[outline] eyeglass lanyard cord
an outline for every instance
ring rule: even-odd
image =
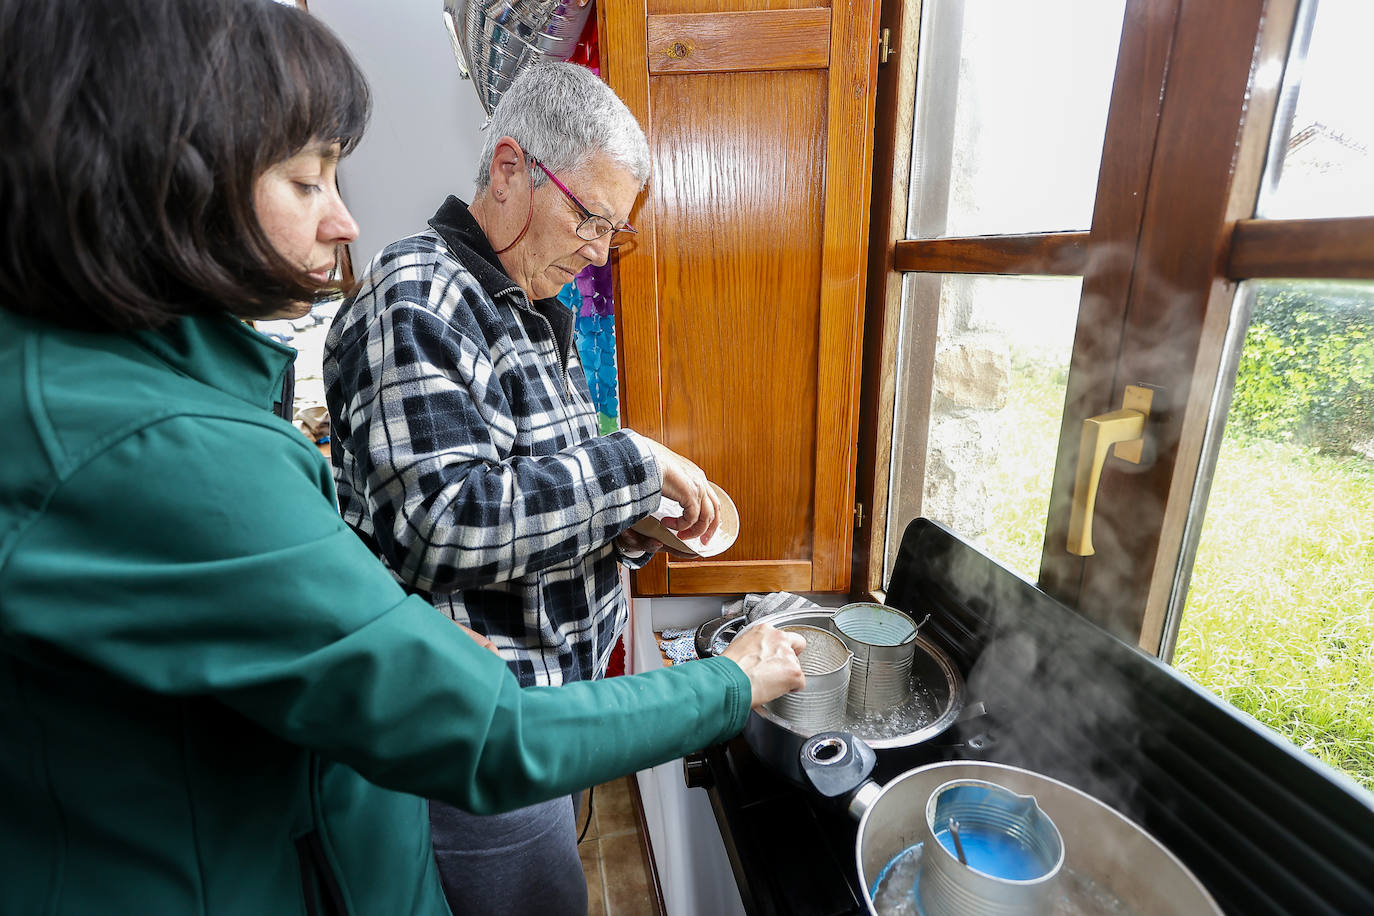
[[[515,238],[507,245],[495,251],[495,254],[499,255],[504,253],[514,247],[524,236],[532,222],[533,202],[533,195],[535,190],[533,182],[533,175],[527,164],[527,173],[529,176],[530,190],[529,195],[529,207],[526,219],[522,228]],[[529,161],[533,161],[533,157],[529,157]]]

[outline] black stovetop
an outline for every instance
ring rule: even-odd
[[[872,779],[881,784],[915,766],[951,759],[984,759],[1030,769],[1077,787],[1131,817],[1179,857],[1205,885],[1226,913],[1251,915],[1374,913],[1374,795],[1304,754],[1150,656],[1112,637],[927,519],[917,519],[906,531],[887,596],[890,606],[932,618],[921,630],[944,648],[968,682],[967,703],[981,702],[985,714],[957,724],[937,740],[910,749],[880,752]],[[865,913],[853,854],[857,825],[837,803],[793,784],[760,761],[741,737],[687,760],[688,784],[706,787],[749,916],[839,916]]]
[[[710,748],[701,760],[706,772],[705,783],[747,913],[763,916],[832,916],[864,913],[852,855],[857,825],[842,813],[813,802],[804,791],[773,775],[758,760],[740,737],[728,744]]]
[[[825,799],[780,777],[759,760],[742,737],[711,748],[688,761],[689,783],[706,789],[727,850],[745,908],[753,916],[835,916],[865,913],[855,862],[857,823],[836,800]],[[871,777],[881,785],[908,769],[928,763],[956,758],[949,747],[943,745],[897,756],[885,751]]]

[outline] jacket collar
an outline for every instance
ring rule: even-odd
[[[255,405],[270,410],[282,398],[285,376],[295,357],[296,351],[259,333],[234,316],[224,315],[185,318],[158,330],[137,332],[134,336],[138,344],[178,373]]]
[[[498,257],[480,226],[470,212],[467,203],[450,194],[427,224],[439,235],[454,254],[471,272],[488,296],[494,299],[515,292],[517,302],[522,305],[530,300],[502,268]],[[556,298],[532,300],[531,307],[548,320],[553,330],[562,368],[566,369],[573,336],[575,316],[571,310]]]
[[[463,264],[468,268],[489,296],[494,299],[512,290],[520,291],[518,285],[505,272],[494,249],[468,208],[467,204],[455,196],[449,195],[429,223]]]

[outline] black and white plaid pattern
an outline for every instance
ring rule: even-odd
[[[752,593],[734,601],[723,604],[722,616],[728,617],[744,614],[750,623],[776,613],[793,610],[819,607],[819,605],[803,596],[787,592],[775,592],[764,594]]]
[[[368,265],[357,293],[340,310],[327,337],[323,371],[332,426],[332,457],[341,513],[347,522],[372,540],[400,583],[427,595],[439,609],[492,639],[523,685],[562,683],[601,676],[628,614],[613,537],[657,507],[662,481],[646,441],[630,430],[599,436],[596,415],[572,339],[572,312],[554,299],[531,302],[507,275],[464,204],[451,196],[424,232],[389,245]]]

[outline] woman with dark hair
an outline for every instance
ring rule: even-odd
[[[400,587],[335,513],[329,469],[311,444],[270,411],[293,355],[240,320],[293,313],[327,284],[335,248],[357,232],[333,183],[336,163],[358,140],[367,116],[366,84],[340,43],[306,14],[267,0],[0,0],[0,418],[6,445],[0,477],[0,913],[446,914],[430,846],[424,798],[439,798],[482,814],[524,806],[654,764],[738,732],[751,706],[801,685],[796,638],[765,627],[734,646],[727,657],[604,682],[522,690],[501,660]]]

